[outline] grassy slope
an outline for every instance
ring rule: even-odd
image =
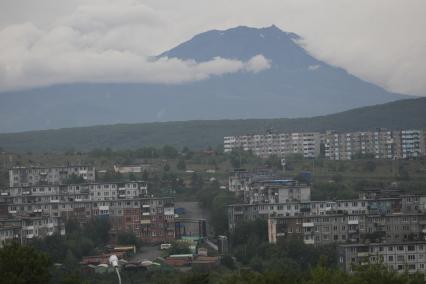
[[[104,148],[109,147],[118,149],[135,148],[145,146],[170,144],[178,147],[187,146],[193,148],[204,148],[210,145],[214,146],[223,143],[223,136],[250,133],[261,133],[270,128],[276,131],[323,131],[328,130],[347,131],[366,130],[381,127],[393,129],[404,128],[426,128],[426,98],[404,100],[375,106],[361,108],[330,115],[310,118],[288,119],[259,119],[173,122],[158,123],[124,124],[63,129],[5,134],[0,134],[0,146],[9,151],[25,152],[64,151],[71,149],[80,151],[84,151],[96,148]]]

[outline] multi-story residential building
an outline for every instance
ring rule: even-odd
[[[249,204],[248,203],[228,205],[228,223],[230,231],[233,231],[239,223],[246,221],[252,221],[258,218],[266,220],[270,217],[305,216],[319,216],[333,213],[342,214],[369,214],[382,215],[398,213],[421,213],[426,212],[426,196],[408,195],[389,198],[367,199],[341,200],[333,201],[314,201],[296,202]]]
[[[246,203],[261,203],[270,204],[292,202],[300,202],[309,201],[311,192],[310,186],[303,184],[301,184],[295,180],[281,179],[270,179],[264,180],[255,181],[249,184],[244,191],[244,199]]]
[[[255,135],[233,136],[224,137],[224,146],[225,152],[229,152],[235,149],[249,150],[261,157],[267,157],[271,155],[276,155],[284,158],[287,155],[296,153],[303,154],[304,158],[314,158],[320,155],[321,144],[324,145],[324,157],[331,160],[349,160],[355,157],[368,156],[378,159],[407,159],[418,158],[426,155],[426,130],[395,130],[377,129],[373,131],[339,133],[334,131],[328,131],[324,133],[282,133],[278,134],[270,133],[263,135]]]
[[[396,155],[396,141],[393,136],[398,134],[397,133],[383,129],[379,129],[371,132],[362,132],[340,133],[329,131],[325,133],[324,138],[325,157],[331,160],[350,160],[356,156],[369,155],[377,159],[393,159]]]
[[[248,171],[244,169],[235,169],[233,174],[229,176],[228,185],[228,189],[230,192],[239,193],[248,190],[248,187],[252,182],[260,180],[274,179],[276,176],[276,174],[270,170],[266,169],[259,169],[252,171]]]
[[[422,145],[424,142],[423,135],[424,135],[423,131],[419,130],[402,130],[400,133],[400,145],[401,143],[400,157],[404,159],[409,158],[415,158],[419,157],[423,154],[424,156],[424,145]]]
[[[403,273],[407,271],[408,273],[413,274],[417,272],[425,273],[426,257],[426,241],[417,241],[415,242],[400,242],[378,243],[372,243],[342,244],[338,246],[338,264],[344,271],[351,272],[358,266],[366,265],[371,263],[376,264],[380,263],[397,272]]]
[[[298,238],[302,240],[307,244],[320,245],[333,243],[358,242],[392,242],[421,240],[425,240],[426,232],[426,213],[403,214],[399,213],[395,214],[380,215],[370,214],[333,214],[321,215],[290,216],[286,217],[270,217],[268,221],[268,234],[270,243],[276,243],[278,239]]]
[[[224,152],[230,152],[235,149],[241,149],[245,151],[251,151],[256,155],[262,157],[267,157],[273,155],[284,157],[291,154],[302,154],[306,158],[316,158],[320,153],[320,148],[321,134],[314,132],[311,133],[308,132],[304,133],[269,133],[262,135],[254,135],[232,136],[224,137]]]
[[[97,183],[83,184],[18,187],[13,187],[2,190],[0,200],[8,203],[8,212],[13,215],[20,216],[25,214],[40,213],[53,217],[61,217],[65,219],[74,218],[84,222],[96,217],[109,218],[112,226],[111,233],[114,238],[119,232],[132,231],[141,239],[148,242],[168,241],[174,238],[174,203],[172,198],[155,198],[148,195],[146,182],[112,182],[110,183]]]
[[[21,238],[21,223],[16,221],[17,220],[9,220],[4,218],[0,218],[0,248],[1,248],[6,244],[12,241],[14,241],[19,242]]]
[[[5,243],[13,240],[21,243],[25,243],[33,239],[43,238],[55,234],[65,235],[65,227],[62,218],[49,216],[40,212],[33,213],[29,214],[23,214],[16,216],[10,216],[0,219],[0,248],[4,242]]]
[[[12,187],[31,186],[38,185],[50,185],[63,184],[68,182],[73,178],[79,178],[86,182],[95,182],[95,167],[89,166],[67,166],[63,167],[15,167],[9,170],[9,186]]]
[[[119,182],[97,183],[70,184],[54,185],[43,185],[31,186],[11,187],[0,190],[0,201],[6,202],[9,204],[34,203],[49,202],[56,203],[62,201],[74,201],[78,202],[83,201],[92,200],[96,201],[101,200],[113,200],[129,198],[146,197],[148,194],[147,183],[140,181],[135,181],[131,182]]]

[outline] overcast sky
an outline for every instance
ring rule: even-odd
[[[219,74],[237,72],[259,72],[270,67],[268,60],[259,55],[246,62],[218,58],[202,64],[165,58],[154,62],[148,58],[167,50],[201,32],[211,29],[224,29],[240,25],[262,27],[274,24],[283,30],[293,32],[303,37],[305,48],[316,57],[330,63],[344,68],[352,74],[382,86],[391,91],[426,96],[426,0],[292,0],[264,0],[260,1],[242,0],[83,0],[0,0],[0,90],[7,90],[81,81],[104,82],[146,82],[177,83],[203,79]]]

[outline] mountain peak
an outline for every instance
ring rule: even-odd
[[[318,60],[312,57],[301,47],[294,41],[301,38],[296,34],[283,31],[273,24],[272,26],[261,28],[256,28],[244,26],[240,26],[224,30],[213,30],[202,33],[195,36],[193,38],[162,54],[160,56],[174,57],[186,60],[194,60],[198,62],[208,61],[216,57],[220,57],[229,59],[248,60],[254,56],[261,54],[272,62],[274,66],[278,66],[291,69],[298,68],[305,68],[308,66],[318,64]]]

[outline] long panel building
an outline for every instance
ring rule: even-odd
[[[224,137],[224,152],[230,152],[237,149],[241,149],[245,151],[251,151],[256,155],[264,158],[273,155],[285,158],[287,156],[293,154],[301,154],[305,158],[314,158],[322,155],[326,158],[332,160],[349,160],[357,157],[370,157],[378,159],[409,159],[418,158],[426,155],[426,131],[422,130],[395,130],[377,129],[373,131],[340,133],[333,131],[328,131],[324,133],[312,132],[252,134],[237,136],[230,136]]]
[[[398,242],[374,243],[342,244],[338,246],[338,265],[344,270],[348,272],[353,272],[355,267],[370,264],[370,263],[386,265],[389,269],[401,273],[409,272],[409,274],[422,273],[426,273],[426,242],[422,241]]]
[[[86,165],[81,166],[75,166],[53,167],[15,167],[9,170],[9,186],[12,187],[26,186],[39,185],[45,185],[64,184],[69,180],[73,178],[78,178],[85,182],[95,182],[95,173],[96,175],[95,167]]]

